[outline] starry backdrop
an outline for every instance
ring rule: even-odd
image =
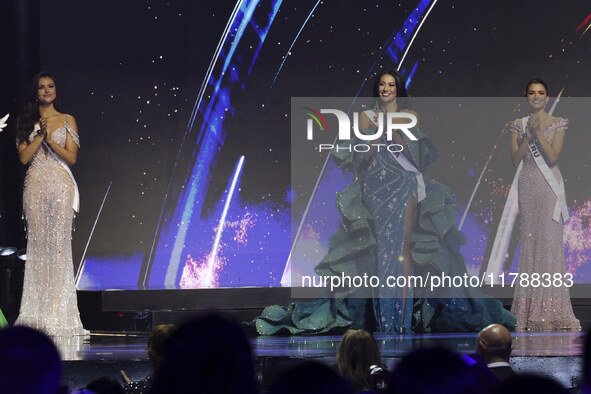
[[[79,285],[84,288],[243,286],[279,286],[290,249],[291,235],[298,224],[290,220],[292,212],[298,218],[311,195],[305,191],[295,196],[290,184],[290,97],[340,97],[371,96],[370,78],[381,68],[395,68],[405,49],[409,48],[401,68],[409,80],[409,92],[416,97],[515,97],[521,94],[525,82],[534,77],[546,78],[553,94],[564,87],[563,96],[584,97],[591,91],[591,33],[587,33],[591,9],[586,1],[472,1],[244,1],[238,11],[232,2],[170,1],[83,2],[63,0],[58,8],[53,1],[41,1],[41,66],[56,72],[66,111],[77,118],[82,146],[74,172],[80,188],[82,209],[77,219],[73,242],[75,264],[86,258]],[[452,188],[461,213],[497,136],[447,136],[428,130],[442,153],[441,164],[430,169],[431,175]],[[502,208],[504,193],[512,175],[507,156],[508,136],[503,137],[471,211],[471,223],[478,228],[478,247],[466,249],[467,263],[477,270],[485,255],[495,210]],[[588,163],[582,130],[570,132],[564,149],[579,159],[560,164],[567,181],[568,206],[583,205],[591,197],[590,182],[580,177]],[[584,266],[591,246],[585,245],[578,259],[579,281],[589,281],[591,274]],[[318,197],[333,202],[335,183],[324,179],[327,185]],[[421,29],[411,43],[407,35],[401,47],[396,37]],[[311,157],[311,171],[320,175],[322,161]],[[237,187],[231,196],[229,190],[235,176]],[[581,217],[588,225],[588,207]],[[96,225],[85,254],[85,249],[96,220]],[[222,221],[226,201],[230,205]],[[329,233],[318,242],[325,245]],[[244,155],[243,167],[236,166]]]

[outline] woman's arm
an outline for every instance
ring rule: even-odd
[[[511,140],[510,144],[511,154],[512,163],[517,166],[525,156],[528,149],[528,145],[530,138],[528,137],[524,138],[520,145],[518,142],[518,137],[517,133],[512,132],[511,135]]]
[[[402,137],[400,130],[395,130],[395,134],[394,132],[393,135],[394,142],[403,146],[403,150],[402,153],[406,156],[408,160],[416,166],[417,164],[416,162],[415,164],[407,143]],[[414,127],[419,128],[419,118],[418,113],[412,110],[404,109],[400,111],[409,113],[415,116],[418,121]]]
[[[23,165],[26,165],[33,157],[39,148],[46,134],[44,131],[36,136],[30,144],[23,141],[18,146],[19,159]]]
[[[78,146],[73,140],[71,135],[66,131],[66,141],[65,148],[61,146],[51,139],[51,136],[48,135],[46,138],[48,144],[54,152],[70,166],[72,166],[76,163],[77,157]],[[66,120],[69,126],[77,133],[78,133],[77,125],[75,119],[71,115],[66,115]]]
[[[555,132],[552,144],[550,144],[541,130],[536,133],[536,137],[541,150],[548,164],[549,165],[553,165],[557,161],[562,149],[563,145],[565,130],[560,130]]]

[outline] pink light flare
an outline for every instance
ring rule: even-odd
[[[575,202],[575,208],[571,214],[570,218],[564,227],[565,260],[567,272],[572,273],[575,278],[582,276],[583,274],[579,272],[580,268],[584,266],[589,260],[591,256],[591,200],[586,200],[581,207]]]
[[[188,254],[182,273],[180,284],[181,289],[210,288],[214,288],[218,287],[219,281],[219,274],[220,272],[226,264],[226,260],[218,253],[214,260],[214,264],[210,266],[209,261],[211,256],[209,254],[199,258],[195,258]]]
[[[234,229],[234,235],[232,239],[238,244],[243,245],[247,245],[248,240],[247,235],[248,230],[254,227],[257,220],[253,217],[254,215],[247,210],[241,219],[234,221],[225,221],[223,230],[230,229]],[[214,232],[217,232],[217,225],[214,229]]]
[[[223,256],[223,250],[230,250],[229,256],[232,254],[232,250],[247,245],[248,237],[248,233],[255,225],[257,221],[256,215],[247,210],[239,220],[224,222],[222,231],[230,229],[234,230],[234,234],[231,239],[236,243],[220,241],[217,250],[216,256],[212,258],[211,253],[201,257],[197,258],[187,255],[181,276],[180,287],[184,289],[203,288],[217,288],[219,285],[219,275],[228,262],[227,258]],[[218,232],[219,225],[212,228],[214,235]]]

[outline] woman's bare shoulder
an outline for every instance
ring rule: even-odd
[[[566,129],[566,128],[568,124],[568,119],[561,117],[549,116],[547,120],[546,125],[543,129]]]

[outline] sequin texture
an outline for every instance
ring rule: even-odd
[[[520,221],[520,242],[519,275],[527,274],[529,278],[533,274],[564,275],[566,271],[565,264],[562,219],[559,224],[552,219],[557,198],[535,162],[529,149],[524,157],[522,171],[519,177],[518,186]],[[550,331],[565,329],[581,331],[580,322],[574,316],[568,288],[564,286],[546,286],[517,281],[512,308],[511,310],[517,320],[517,330]],[[546,127],[543,132],[546,139],[551,144],[556,132],[567,130],[568,119],[561,119]],[[562,180],[562,175],[556,163],[548,167],[557,180]],[[512,133],[522,134],[520,124],[512,121],[510,128]]]
[[[27,257],[20,313],[15,324],[30,326],[39,329],[52,336],[67,336],[88,334],[83,328],[78,310],[72,260],[71,235],[74,212],[72,207],[74,196],[74,181],[54,156],[40,147],[32,158],[25,178],[23,200],[24,211],[27,224]],[[57,129],[51,135],[52,140],[65,148],[67,134],[79,147],[79,138],[75,131],[64,121],[64,126]],[[35,130],[29,137],[29,143],[33,140],[36,134]]]

